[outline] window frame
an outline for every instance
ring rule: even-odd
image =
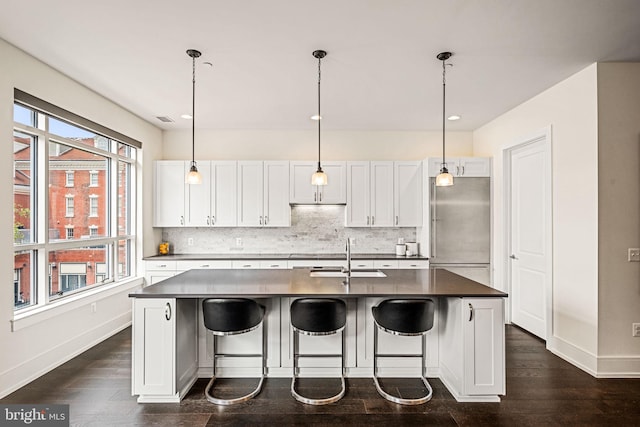
[[[109,129],[54,106],[16,89],[14,93],[14,105],[31,110],[35,114],[33,126],[15,121],[12,130],[32,137],[31,164],[32,173],[30,187],[34,217],[31,226],[32,240],[26,243],[14,243],[14,257],[22,253],[29,252],[36,265],[32,265],[30,284],[34,303],[25,307],[19,307],[14,304],[14,314],[20,314],[48,306],[64,300],[64,296],[94,290],[100,286],[125,284],[136,278],[136,266],[135,258],[138,248],[137,226],[139,209],[137,197],[137,176],[138,158],[141,154],[141,143]],[[103,237],[60,239],[49,235],[49,192],[47,188],[51,178],[49,174],[49,149],[52,142],[71,148],[103,156],[107,164],[104,186],[105,190],[107,219]],[[49,253],[62,250],[89,247],[105,246],[106,271],[99,276],[107,278],[60,295],[50,295],[51,280],[55,272],[49,259]],[[132,209],[129,220],[132,226],[126,235],[119,234],[118,225],[118,211],[117,168],[120,161],[129,164],[132,172],[129,177]],[[84,129],[108,140],[109,150],[105,151],[98,147],[94,147],[48,132],[49,117],[65,121],[74,126]],[[125,278],[118,275],[118,241],[126,240],[132,249],[128,255],[129,273]],[[120,155],[119,148],[122,144],[130,146],[132,150],[125,150],[127,155]],[[53,111],[43,110],[42,105],[51,106]],[[69,198],[65,196],[65,214],[68,213],[66,202]],[[75,215],[75,201],[71,194],[73,207]],[[68,117],[61,117],[61,113],[68,113]],[[89,180],[90,188],[93,180],[90,176]],[[64,184],[68,183],[66,174]],[[110,134],[104,135],[105,130]]]

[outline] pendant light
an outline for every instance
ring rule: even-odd
[[[442,52],[437,55],[438,60],[442,61],[443,77],[443,82],[442,115],[442,128],[443,132],[442,137],[442,146],[443,156],[440,173],[436,178],[436,186],[453,186],[453,176],[448,172],[445,156],[445,125],[446,121],[445,100],[446,78],[446,65],[451,65],[444,62],[452,56],[452,52]]]
[[[192,112],[191,116],[192,120],[192,159],[189,172],[186,176],[186,184],[202,184],[202,179],[201,175],[198,171],[195,159],[195,59],[201,56],[201,51],[190,49],[185,52],[192,58]]]
[[[321,95],[321,59],[326,56],[327,52],[323,50],[316,50],[311,54],[318,59],[318,110],[317,115],[311,118],[318,121],[318,158],[317,171],[312,176],[311,181],[312,185],[327,185],[328,180],[326,173],[322,170],[320,158],[321,134]]]

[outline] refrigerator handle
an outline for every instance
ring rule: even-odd
[[[431,183],[431,227],[431,234],[430,238],[431,244],[431,249],[430,258],[435,258],[436,256],[436,222],[436,190],[435,179]]]

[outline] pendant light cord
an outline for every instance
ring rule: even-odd
[[[321,144],[321,57],[318,57],[318,171],[321,171],[321,154],[320,150]]]
[[[442,61],[443,71],[443,93],[442,106],[443,112],[442,121],[443,135],[442,139],[443,151],[443,167],[447,167],[445,165],[445,118],[446,115],[445,110],[445,105],[446,71],[446,67],[445,63],[446,59]]]
[[[195,54],[192,58],[192,71],[193,69],[192,76],[192,166],[195,165]]]

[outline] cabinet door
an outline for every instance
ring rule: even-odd
[[[187,205],[186,216],[186,226],[207,226],[211,225],[212,185],[212,175],[211,162],[207,161],[199,161],[197,166],[202,178],[202,183],[195,185],[186,185]]]
[[[240,161],[238,164],[237,174],[238,178],[238,191],[237,226],[251,227],[262,226],[263,218],[263,165],[261,161]]]
[[[416,227],[422,225],[422,183],[421,162],[395,162],[394,169],[394,196],[395,218],[394,225],[400,227]]]
[[[289,161],[264,161],[264,176],[263,225],[269,227],[287,227],[291,225],[291,208],[289,204]]]
[[[347,172],[347,202],[345,214],[345,225],[348,227],[366,227],[370,226],[370,166],[368,161],[351,161],[346,164]]]
[[[186,170],[186,162],[182,161],[156,161],[154,171],[154,221],[153,225],[156,227],[177,227],[185,225],[185,194],[186,186],[185,182]]]
[[[316,163],[305,161],[292,161],[290,164],[290,190],[289,201],[293,204],[312,204],[317,202],[316,186],[311,185],[311,178],[316,169]]]
[[[491,171],[491,162],[489,158],[471,157],[465,157],[458,160],[456,171],[456,176],[467,177],[490,177]]]
[[[212,226],[224,227],[237,226],[237,196],[238,192],[237,185],[237,163],[234,161],[216,161],[211,163],[212,173],[212,193],[213,201],[211,211],[211,217],[210,221]]]
[[[464,380],[463,393],[468,395],[505,394],[504,330],[503,298],[464,298],[462,302],[463,322],[464,361],[463,374]]]
[[[326,186],[317,186],[318,196],[318,203],[325,204],[345,204],[347,199],[346,192],[346,162],[323,162],[322,167],[328,178],[328,182]],[[309,181],[311,176],[309,175]]]
[[[171,395],[175,393],[175,323],[176,303],[175,299],[155,298],[133,298],[133,394],[142,395]]]
[[[395,224],[394,211],[394,163],[387,161],[371,162],[371,227],[393,227]]]

